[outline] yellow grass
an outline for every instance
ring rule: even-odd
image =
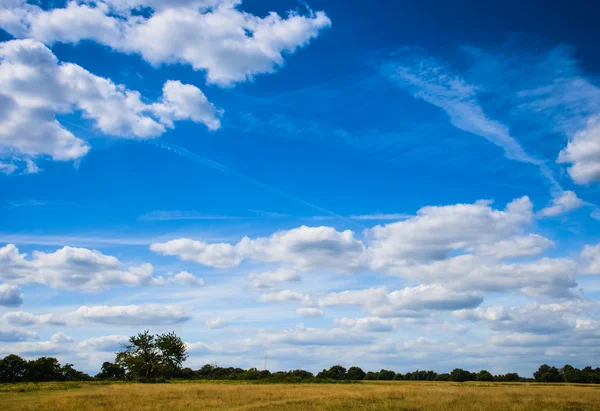
[[[426,382],[401,382],[368,382],[356,384],[238,384],[206,383],[172,384],[80,384],[65,390],[59,388],[59,384],[47,384],[37,391],[18,392],[13,390],[0,390],[0,410],[5,411],[45,410],[84,411],[127,411],[138,410],[142,411],[241,410],[423,410],[520,410],[577,411],[600,410],[600,386],[522,384]]]

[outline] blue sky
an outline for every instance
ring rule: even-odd
[[[314,372],[334,363],[404,372],[418,368],[447,371],[455,367],[530,375],[539,364],[594,366],[600,332],[600,245],[598,236],[600,221],[600,64],[593,39],[600,36],[593,7],[585,2],[504,3],[501,8],[476,2],[395,2],[333,1],[129,0],[29,2],[6,0],[0,10],[0,355],[15,352],[27,357],[51,355],[94,373],[126,337],[143,329],[159,332],[175,330],[189,344],[191,368],[208,363],[261,368],[267,351],[270,369],[306,368]]]

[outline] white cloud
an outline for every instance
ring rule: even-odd
[[[16,171],[19,168],[13,163],[8,163],[0,161],[0,173],[4,174],[9,175]]]
[[[66,334],[60,332],[52,335],[48,341],[32,342],[21,340],[23,342],[16,342],[16,344],[0,346],[0,351],[6,354],[11,353],[27,356],[53,356],[60,353],[66,353],[71,351],[76,348],[74,339]]]
[[[538,255],[547,250],[555,247],[555,242],[537,234],[529,234],[526,236],[517,236],[513,237],[493,243],[487,244],[482,244],[476,247],[476,255],[489,256],[499,259],[504,259],[516,257],[525,257]]]
[[[142,304],[144,305],[114,306],[81,306],[75,311],[36,315],[28,312],[7,312],[2,317],[3,323],[22,327],[47,325],[52,326],[70,326],[86,324],[127,325],[139,326],[152,325],[170,325],[179,324],[187,321],[191,318],[181,306],[172,305]]]
[[[114,352],[122,350],[122,345],[128,341],[129,337],[118,335],[107,335],[109,336],[94,337],[84,340],[79,343],[79,347],[84,350],[94,351],[99,352]]]
[[[25,254],[20,254],[18,249],[12,243],[0,248],[0,279],[17,283],[35,283],[48,285],[54,288],[88,290],[99,290],[118,285],[127,285],[131,286],[147,284],[153,284],[153,268],[151,264],[145,264],[135,267],[124,268],[117,258],[103,254],[99,251],[82,248],[64,247],[52,253],[37,251],[32,252],[32,258],[27,259]]]
[[[425,282],[441,283],[454,289],[463,290],[476,290],[490,292],[507,292],[513,290],[518,290],[527,295],[548,295],[556,297],[572,297],[577,296],[575,277],[577,263],[569,259],[553,258],[542,258],[533,262],[521,263],[508,263],[467,254],[440,261],[415,265],[397,272],[398,275],[408,278]]]
[[[324,12],[308,10],[304,15],[291,11],[284,18],[273,12],[262,18],[240,10],[240,1],[222,0],[196,2],[192,1],[162,2],[152,0],[144,1],[94,1],[95,7],[70,1],[65,8],[46,10],[21,2],[0,10],[0,26],[17,37],[30,37],[46,43],[63,42],[75,43],[84,39],[93,40],[119,51],[139,54],[146,60],[155,65],[163,63],[183,63],[206,72],[207,82],[225,86],[252,79],[258,74],[271,73],[284,64],[284,55],[295,51],[317,36],[321,30],[330,26],[331,22]],[[139,6],[149,6],[155,9],[150,17],[131,14],[131,9]]]
[[[301,307],[296,310],[296,313],[301,316],[307,318],[321,317],[324,315],[323,311],[317,308],[305,307]]]
[[[452,292],[497,292],[518,291],[527,295],[546,295],[558,297],[573,297],[579,295],[576,286],[577,261],[565,258],[533,258],[557,246],[555,242],[538,234],[527,232],[534,221],[533,205],[527,196],[513,200],[502,209],[494,209],[490,201],[481,200],[474,203],[423,207],[414,216],[401,221],[376,226],[364,231],[364,240],[359,240],[350,230],[341,232],[331,227],[301,227],[253,239],[246,237],[237,243],[210,244],[189,239],[182,239],[152,244],[151,249],[162,254],[175,255],[184,260],[192,260],[211,267],[227,268],[237,266],[245,260],[281,264],[278,270],[261,274],[251,273],[248,279],[254,286],[276,288],[277,282],[294,280],[294,271],[332,271],[338,273],[353,273],[369,268],[373,271],[402,277],[413,282],[441,287]],[[510,260],[515,258],[528,259],[516,262]]]
[[[66,320],[61,319],[59,315],[49,314],[36,315],[31,313],[19,311],[17,312],[8,312],[2,315],[2,319],[3,323],[15,326],[23,327],[47,325],[59,326],[60,325],[66,325]]]
[[[251,239],[247,237],[243,238],[236,246],[242,256],[254,260],[265,262],[277,262],[290,264],[301,270],[310,270],[315,268],[332,270],[338,272],[350,272],[358,270],[364,264],[365,254],[365,246],[354,237],[354,233],[349,230],[340,232],[330,227],[311,227],[303,226],[287,231],[279,231],[269,237]]]
[[[430,57],[419,55],[411,55],[407,53],[396,62],[390,64],[386,67],[391,77],[401,87],[407,90],[415,97],[423,100],[444,110],[448,115],[453,126],[459,129],[482,137],[503,149],[507,158],[540,166],[541,162],[527,154],[521,145],[511,134],[507,126],[491,118],[486,114],[477,101],[476,94],[476,87],[468,83],[462,78],[453,74],[439,61]]]
[[[367,232],[371,240],[368,252],[372,268],[390,272],[406,267],[416,262],[446,259],[452,252],[460,250],[471,250],[479,246],[500,241],[520,232],[522,228],[532,221],[532,204],[528,197],[522,197],[508,204],[504,210],[494,210],[487,201],[480,201],[474,204],[462,204],[433,207],[423,207],[418,211],[416,216],[405,221],[375,226]]]
[[[501,291],[518,290],[528,295],[546,295],[569,297],[577,296],[575,277],[577,262],[563,258],[545,258],[519,263],[512,263],[503,261],[510,258],[535,256],[554,246],[554,242],[536,234],[526,234],[525,230],[533,220],[532,204],[526,196],[508,203],[504,210],[493,209],[490,202],[479,201],[474,204],[463,204],[422,208],[416,216],[405,221],[375,227],[367,231],[367,236],[370,241],[368,249],[370,265],[372,269],[427,284],[440,284],[447,288],[462,291]]]
[[[272,343],[305,346],[303,345],[332,346],[361,345],[369,344],[373,341],[371,337],[344,329],[339,328],[325,329],[297,327],[278,333],[270,333],[261,337]]]
[[[575,183],[582,184],[586,184],[593,181],[600,181],[600,123],[597,116],[589,119],[589,120],[586,128],[575,133],[569,141],[567,145],[560,153],[558,159],[558,163],[570,163],[571,165],[568,169],[569,174]]]
[[[217,316],[206,320],[206,326],[210,329],[221,329],[227,326],[228,325],[226,320],[219,316]]]
[[[242,260],[232,245],[224,243],[214,244],[209,244],[199,241],[183,238],[182,239],[172,240],[165,243],[155,243],[150,246],[151,250],[157,253],[165,255],[177,255],[181,260],[194,261],[207,266],[218,268],[229,268],[238,265]]]
[[[195,122],[205,124],[211,130],[216,130],[220,128],[221,124],[219,118],[222,114],[222,110],[216,110],[214,106],[208,100],[201,90],[192,85],[186,84],[173,80],[168,80],[163,87],[163,97],[161,102],[153,105],[152,109],[159,117],[161,121],[169,127],[173,127],[173,120],[190,120]]]
[[[219,268],[230,268],[238,265],[245,259],[263,262],[287,264],[298,270],[327,269],[337,272],[351,272],[359,269],[365,264],[365,246],[354,237],[354,233],[349,230],[340,232],[330,227],[312,227],[302,226],[291,230],[277,232],[268,237],[260,237],[253,239],[245,237],[235,245],[225,243],[211,244],[184,238],[151,245],[151,250],[164,255],[175,255],[183,260],[194,261],[209,266]]]
[[[585,245],[581,253],[581,257],[582,271],[585,274],[600,274],[600,243],[595,245]]]
[[[273,288],[278,284],[284,282],[296,282],[301,280],[300,275],[293,270],[284,268],[280,268],[274,271],[258,273],[250,273],[247,278],[248,280],[254,288]]]
[[[306,303],[310,302],[310,297],[306,294],[301,293],[289,290],[282,290],[280,291],[270,292],[262,294],[259,298],[259,301],[264,302],[301,302]]]
[[[179,324],[189,320],[191,318],[178,306],[168,306],[148,304],[137,306],[133,305],[127,306],[83,306],[79,308],[71,315],[79,321],[111,325],[134,325],[138,326],[155,325],[170,325]]]
[[[19,287],[15,285],[4,284],[0,284],[0,306],[17,306],[23,304],[23,296]]]
[[[47,155],[56,160],[73,160],[83,157],[89,150],[89,145],[62,126],[55,115],[80,111],[83,117],[92,120],[93,124],[104,134],[117,137],[143,139],[158,137],[168,128],[173,126],[173,121],[187,119],[206,124],[209,129],[219,128],[219,112],[196,87],[169,80],[164,86],[162,99],[152,105],[144,103],[140,94],[89,72],[76,64],[59,62],[56,56],[44,45],[36,41],[27,39],[8,41],[0,44],[0,155],[13,153],[20,156],[34,156]],[[29,158],[25,157],[28,172],[37,172],[38,168]]]
[[[152,280],[152,285],[164,285],[171,284],[180,286],[195,287],[203,286],[205,284],[203,279],[197,277],[190,273],[186,271],[182,271],[176,274],[169,272],[166,278],[161,276],[157,277]]]
[[[7,329],[0,329],[0,342],[8,343],[9,342],[15,342],[24,341],[37,338],[37,334],[31,331],[16,329],[9,328]],[[0,353],[2,350],[0,348]]]
[[[572,191],[563,191],[560,196],[554,198],[549,206],[539,211],[538,215],[542,217],[552,217],[567,213],[570,211],[574,210],[586,205],[586,202],[577,197],[577,195]]]
[[[497,306],[485,308],[477,308],[473,310],[460,310],[453,313],[456,318],[484,323],[493,330],[500,331],[508,331],[516,333],[537,334],[550,334],[574,331],[584,315],[592,315],[592,311],[598,312],[598,305],[594,302],[562,302],[564,303],[542,304],[532,303],[519,307],[511,307]]]
[[[392,317],[407,317],[418,316],[417,312],[425,310],[455,310],[460,308],[477,307],[483,300],[483,295],[479,293],[467,292],[458,292],[447,289],[437,284],[431,285],[422,285],[415,287],[408,287],[388,293],[384,288],[373,288],[355,291],[346,291],[334,293],[330,293],[318,300],[321,307],[347,305],[359,305],[367,312],[375,316]]]
[[[345,317],[340,319],[335,319],[335,324],[340,327],[353,329],[370,332],[391,332],[398,328],[401,323],[401,319],[393,318],[365,317],[361,318],[349,318]]]

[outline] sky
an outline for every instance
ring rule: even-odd
[[[493,3],[470,1],[385,1],[143,0],[49,1],[0,0],[0,356],[15,353],[27,358],[51,356],[94,374],[130,336],[147,329],[154,333],[175,331],[187,344],[191,369],[210,363],[226,366],[319,371],[334,364],[403,372],[426,368],[446,373],[456,367],[530,376],[540,364],[598,366],[600,327],[600,62],[595,39],[600,38],[594,4],[578,1]]]

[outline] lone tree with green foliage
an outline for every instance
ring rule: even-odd
[[[135,336],[130,337],[129,342],[123,345],[123,350],[117,353],[115,363],[124,370],[129,379],[164,377],[174,377],[181,371],[183,362],[188,358],[188,356],[185,344],[180,337],[173,333],[158,335],[152,335],[148,330]]]

